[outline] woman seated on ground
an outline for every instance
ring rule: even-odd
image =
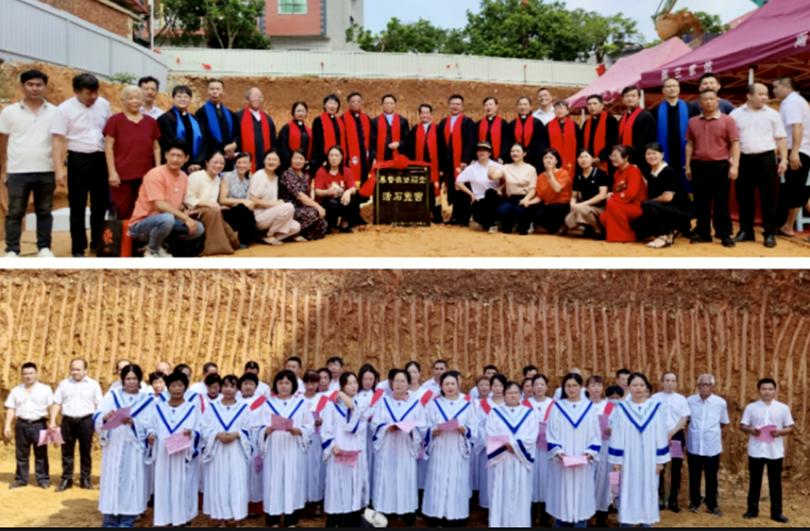
[[[619,145],[613,148],[610,155],[611,162],[616,168],[612,191],[608,196],[605,210],[600,216],[600,220],[606,231],[606,240],[610,242],[634,242],[637,238],[630,224],[642,215],[641,203],[647,199],[647,188],[641,172],[637,165],[629,163],[631,148],[627,146]]]
[[[310,196],[309,176],[303,171],[307,161],[303,151],[298,150],[293,152],[291,156],[290,167],[283,174],[279,182],[279,198],[293,205],[295,210],[294,218],[301,226],[300,236],[308,240],[316,240],[321,239],[325,236],[328,229],[325,219],[327,211]]]
[[[519,143],[515,143],[512,147],[510,153],[513,163],[505,165],[502,170],[496,170],[495,176],[503,180],[505,200],[496,211],[496,216],[499,222],[501,231],[508,234],[517,226],[517,232],[523,235],[527,234],[531,220],[527,217],[528,200],[530,191],[537,187],[537,172],[534,166],[525,162],[526,152],[524,147]]]
[[[280,199],[279,194],[279,180],[277,172],[281,164],[280,158],[276,150],[271,150],[264,157],[263,162],[264,168],[253,174],[250,179],[249,192],[250,199],[255,203],[254,215],[256,220],[256,227],[263,236],[263,241],[271,245],[283,245],[283,240],[299,233],[301,226],[298,222],[294,220],[295,209],[293,205]],[[305,241],[301,237],[296,237],[295,241]]]
[[[599,216],[604,210],[610,183],[610,177],[605,171],[594,165],[594,156],[588,149],[583,148],[579,152],[577,160],[579,169],[573,184],[573,191],[570,203],[570,211],[565,220],[565,225],[568,230],[580,229],[583,236],[598,239],[604,238],[604,230],[599,220]]]
[[[207,256],[221,254],[233,254],[240,246],[237,235],[229,224],[225,222],[221,206],[219,202],[221,183],[220,175],[225,166],[225,158],[222,152],[216,151],[206,156],[205,169],[199,170],[189,175],[184,203],[190,215],[203,223],[205,230],[205,244],[202,255]]]
[[[248,192],[250,182],[251,156],[250,152],[242,152],[236,155],[235,164],[235,169],[222,175],[220,189],[219,203],[227,208],[223,210],[223,216],[225,220],[233,229],[237,231],[241,247],[245,248],[256,240],[256,224],[253,211],[255,207],[254,202],[249,199]]]
[[[649,239],[647,246],[651,248],[663,248],[672,245],[676,234],[689,235],[691,231],[691,207],[689,198],[681,180],[673,168],[669,167],[664,160],[663,148],[658,142],[647,144],[645,157],[650,169],[646,176],[649,199],[641,203],[643,215],[630,224],[639,239]]]
[[[488,142],[482,142],[477,145],[476,152],[477,160],[469,164],[457,177],[455,187],[458,192],[453,201],[453,217],[462,226],[468,226],[470,216],[487,231],[491,233],[497,233],[496,220],[496,211],[503,201],[497,189],[499,178],[497,172],[503,172],[503,165],[491,160],[492,148]]]
[[[563,226],[564,221],[570,210],[570,201],[572,193],[572,181],[569,172],[561,168],[562,160],[558,151],[552,148],[548,148],[542,153],[543,173],[538,176],[535,189],[530,192],[525,203],[530,207],[527,212],[528,219],[533,220],[535,230],[540,227],[550,234],[557,234]]]
[[[338,146],[334,146],[328,150],[326,165],[318,169],[315,178],[315,198],[327,212],[325,218],[329,229],[337,228],[341,232],[346,233],[353,232],[352,227],[358,225],[360,216],[359,208],[360,200],[357,191],[355,177],[351,169],[344,167],[344,154],[342,148]]]

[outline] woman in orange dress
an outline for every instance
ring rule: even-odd
[[[641,204],[647,198],[647,186],[640,169],[634,164],[629,163],[631,149],[626,146],[617,146],[612,149],[610,156],[611,163],[616,167],[612,192],[608,195],[607,204],[605,210],[600,216],[600,220],[606,231],[606,240],[610,242],[634,242],[637,238],[629,223],[643,215]]]

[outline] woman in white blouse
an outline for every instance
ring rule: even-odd
[[[528,234],[531,218],[528,214],[528,193],[536,187],[537,177],[537,172],[534,166],[525,162],[526,151],[522,144],[516,142],[511,148],[510,153],[513,163],[505,165],[502,169],[496,170],[495,177],[503,181],[505,200],[496,211],[496,216],[500,225],[501,232],[510,233],[516,227],[519,234]]]
[[[205,227],[205,245],[202,255],[206,256],[220,254],[233,254],[240,246],[239,240],[236,234],[224,220],[219,199],[221,187],[220,175],[225,166],[225,158],[222,152],[216,151],[206,157],[205,169],[194,172],[189,175],[187,188],[184,202],[192,217],[199,219]]]
[[[280,200],[278,194],[279,178],[277,173],[281,163],[280,155],[274,149],[264,156],[264,168],[254,173],[250,180],[249,195],[255,206],[254,214],[257,228],[260,232],[265,234],[263,241],[271,245],[281,245],[283,240],[299,233],[301,229],[301,224],[293,219],[295,211],[294,205]],[[296,237],[296,241],[305,241],[304,238]]]
[[[222,174],[219,202],[223,207],[223,217],[233,230],[237,231],[241,247],[244,248],[255,242],[256,236],[255,218],[253,212],[255,205],[249,198],[248,193],[249,187],[252,155],[248,152],[241,152],[236,155],[234,170]]]

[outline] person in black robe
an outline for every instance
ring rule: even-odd
[[[339,98],[334,94],[330,94],[324,98],[323,105],[323,113],[314,119],[312,124],[313,146],[310,170],[312,174],[325,164],[328,151],[335,145],[340,146],[344,154],[346,153],[345,138],[345,133],[342,119],[338,115],[341,103]],[[324,120],[329,120],[334,132],[334,143],[327,141],[325,137],[324,124]],[[331,143],[334,145],[325,145]]]
[[[513,143],[510,124],[498,114],[499,108],[499,104],[498,99],[492,96],[488,96],[483,100],[484,112],[484,117],[476,123],[477,131],[477,138],[478,142],[486,142],[493,146],[493,150],[492,159],[502,164],[511,162],[510,150]],[[493,127],[498,122],[500,122],[500,132],[498,135]]]
[[[441,121],[437,129],[438,137],[440,164],[440,171],[442,182],[446,188],[448,201],[453,207],[453,215],[449,223],[460,224],[465,220],[469,220],[469,201],[464,193],[456,191],[455,186],[457,175],[474,159],[477,142],[477,132],[475,122],[463,114],[464,106],[464,97],[455,93],[448,98],[448,108],[451,114]],[[460,147],[457,153],[453,144],[457,134],[460,141]],[[461,200],[456,208],[456,196]]]
[[[367,180],[371,167],[373,145],[371,141],[373,124],[371,119],[363,110],[363,96],[358,92],[353,92],[347,98],[349,108],[342,116],[343,124],[346,128],[346,165],[353,170],[355,176],[361,184]],[[357,135],[356,142],[357,152],[354,151],[355,141],[352,137],[352,124]]]
[[[277,146],[277,137],[275,124],[271,117],[262,110],[264,97],[260,89],[252,86],[247,92],[245,96],[248,106],[236,113],[238,128],[237,126],[238,149],[242,152],[249,152],[251,156],[252,173],[261,168],[261,163],[256,161],[263,161],[266,153]],[[243,137],[242,124],[246,112],[251,114],[252,134],[252,140]],[[267,144],[266,146],[263,131],[263,122],[267,124],[268,132]]]
[[[208,101],[198,109],[195,115],[202,129],[205,139],[206,157],[218,150],[225,155],[226,161],[225,171],[232,170],[238,144],[238,123],[235,114],[223,104],[224,94],[224,81],[217,79],[210,79],[207,84],[208,96]],[[216,122],[212,121],[215,115]]]
[[[579,145],[588,150],[595,157],[594,165],[612,175],[616,168],[610,163],[609,158],[612,149],[618,142],[619,123],[615,118],[605,111],[604,99],[598,93],[588,96],[586,103],[589,116],[580,129],[580,140]],[[604,138],[597,138],[602,120],[604,120]],[[598,152],[595,148],[598,144],[600,148]]]
[[[419,115],[420,123],[411,128],[407,136],[405,144],[406,154],[410,160],[429,163],[430,167],[431,182],[435,181],[436,185],[430,187],[430,201],[433,223],[442,223],[441,206],[438,200],[439,166],[439,134],[438,127],[433,121],[433,108],[430,104],[424,103],[419,106]],[[424,139],[420,147],[420,141]]]
[[[664,83],[662,91],[665,99],[652,109],[652,114],[656,118],[657,126],[656,137],[659,144],[664,148],[665,160],[682,181],[687,182],[684,169],[685,161],[685,140],[689,114],[689,104],[680,98],[680,84],[677,79],[669,78]],[[666,129],[662,131],[662,116],[666,124]]]
[[[383,114],[372,119],[371,124],[371,143],[372,159],[379,162],[392,160],[394,157],[394,149],[401,154],[407,154],[407,137],[410,129],[408,121],[405,117],[396,113],[396,108],[397,100],[395,96],[388,94],[382,97],[381,101]],[[399,144],[394,144],[393,133],[393,124],[395,115],[399,120]],[[379,144],[382,137],[384,148],[380,153]],[[384,129],[380,126],[380,117],[385,120]],[[392,144],[396,147],[392,150]]]
[[[619,123],[619,131],[618,144],[627,145],[632,147],[630,162],[637,165],[644,175],[650,170],[645,158],[646,147],[649,143],[657,141],[656,120],[650,112],[640,107],[641,103],[641,90],[636,86],[629,86],[622,90],[622,98],[625,110]],[[632,129],[626,131],[625,124],[632,122]]]
[[[174,87],[172,94],[174,106],[157,119],[161,135],[159,140],[162,163],[165,163],[165,154],[173,142],[180,141],[186,144],[190,158],[182,168],[184,172],[189,173],[202,169],[206,155],[205,140],[201,127],[194,116],[187,111],[192,97],[192,91],[190,87],[185,85],[179,85]],[[178,116],[183,124],[178,128]]]
[[[291,112],[292,119],[282,127],[278,135],[277,146],[282,165],[279,170],[281,174],[289,168],[293,152],[298,150],[302,151],[306,156],[308,164],[311,158],[312,146],[312,130],[306,125],[308,114],[308,107],[306,103],[302,101],[297,101],[292,105]],[[292,136],[296,137],[299,145],[293,145],[291,141]],[[295,135],[291,135],[291,127],[295,128]]]
[[[520,143],[524,148],[526,152],[525,162],[532,164],[539,174],[544,170],[540,154],[549,147],[549,141],[547,128],[540,119],[533,116],[531,99],[525,95],[517,100],[517,116],[510,124],[510,143]]]

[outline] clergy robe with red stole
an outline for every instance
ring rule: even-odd
[[[618,121],[605,111],[595,116],[589,116],[585,121],[580,129],[580,139],[579,146],[588,150],[595,157],[599,159],[599,168],[607,172],[611,172],[611,165],[609,159],[610,151],[618,142]]]
[[[345,160],[346,148],[346,140],[345,125],[342,118],[336,115],[330,115],[325,112],[314,119],[312,126],[312,137],[313,146],[311,164],[311,174],[315,173],[317,169],[324,165],[327,160],[328,150],[338,144],[343,150]]]
[[[634,220],[640,217],[643,213],[641,203],[647,199],[647,187],[641,172],[635,164],[630,164],[623,170],[617,169],[614,178],[613,195],[608,198],[605,210],[600,216],[600,220],[606,231],[606,240],[610,242],[636,242],[636,235],[630,224]]]
[[[570,116],[562,121],[556,118],[548,123],[547,128],[551,147],[558,151],[562,159],[562,168],[568,171],[569,175],[575,175],[579,133],[577,124]]]
[[[458,197],[460,204],[459,213],[454,206],[453,221],[456,221],[457,214],[461,214],[459,218],[463,220],[470,217],[464,215],[464,210],[469,211],[469,201],[464,193],[455,191],[455,183],[458,176],[461,172],[460,164],[469,164],[476,157],[477,132],[475,122],[461,113],[455,117],[449,116],[443,119],[438,126],[438,138],[441,178],[447,188],[448,202],[454,205]]]
[[[412,128],[408,133],[405,147],[407,156],[413,161],[425,162],[429,164],[430,178],[432,185],[431,190],[433,195],[431,199],[431,205],[433,208],[433,220],[437,223],[441,222],[441,215],[440,206],[436,209],[436,200],[439,196],[440,189],[439,158],[439,144],[438,140],[439,134],[437,125],[434,123],[427,124],[427,128],[423,123],[419,123]]]
[[[407,140],[409,129],[409,124],[406,118],[398,114],[390,115],[391,123],[389,124],[388,120],[389,116],[382,114],[373,119],[371,123],[371,147],[373,155],[373,159],[379,162],[392,160],[397,154],[407,154]],[[393,150],[388,147],[389,144],[397,141],[401,144],[397,150]]]
[[[247,107],[237,112],[238,134],[238,151],[247,152],[251,154],[251,174],[263,167],[263,158],[266,153],[277,146],[276,127],[272,119],[263,111],[253,112]],[[258,114],[259,119],[255,118]]]
[[[639,107],[629,112],[624,112],[619,123],[618,144],[629,146],[633,147],[633,152],[631,156],[631,162],[635,164],[645,173],[649,170],[649,165],[646,163],[645,154],[647,144],[657,141],[657,131],[656,120],[650,112]]]
[[[346,133],[346,156],[345,165],[350,168],[355,176],[359,179],[361,183],[366,181],[371,168],[372,154],[371,152],[372,124],[370,117],[366,114],[362,112],[347,111],[343,114],[342,119]]]
[[[511,140],[510,144],[519,143],[526,149],[526,155],[525,162],[533,165],[539,174],[543,171],[543,167],[541,157],[541,153],[549,147],[548,131],[542,121],[530,114],[526,116],[519,116],[510,124],[511,136]]]
[[[487,142],[491,144],[493,148],[492,153],[492,159],[504,163],[512,163],[510,154],[511,146],[513,142],[511,138],[511,129],[508,123],[500,116],[494,116],[492,117],[485,117],[477,123],[478,142]]]
[[[303,121],[292,120],[281,128],[277,142],[278,150],[282,163],[282,168],[286,170],[290,165],[292,153],[298,150],[305,151],[307,161],[312,160],[313,146],[313,136],[311,128],[306,125]],[[257,167],[261,168],[264,164],[259,164]]]

